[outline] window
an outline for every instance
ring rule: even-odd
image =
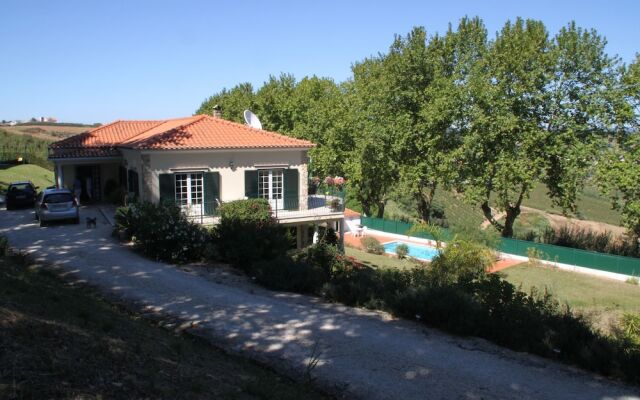
[[[186,207],[191,206],[201,206],[203,202],[203,173],[182,173],[180,174],[175,174],[175,199],[177,205]]]
[[[273,209],[282,209],[283,189],[283,170],[279,169],[277,170],[262,170],[258,171],[258,197],[268,199]]]

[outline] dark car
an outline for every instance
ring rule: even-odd
[[[33,206],[37,195],[37,187],[33,185],[33,183],[29,181],[21,181],[19,182],[14,182],[9,184],[6,195],[6,208],[9,210],[21,206]]]

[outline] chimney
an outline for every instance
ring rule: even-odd
[[[221,106],[216,104],[213,108],[213,112],[212,114],[214,118],[222,119],[222,113]]]

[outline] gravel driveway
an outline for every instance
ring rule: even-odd
[[[594,399],[640,399],[640,388],[617,384],[584,372],[535,357],[506,350],[481,340],[454,337],[412,322],[395,320],[386,314],[323,303],[317,299],[299,295],[266,291],[237,279],[214,278],[210,279],[142,258],[110,238],[111,227],[100,217],[97,229],[85,229],[85,225],[63,225],[39,228],[29,210],[9,212],[0,210],[0,233],[8,237],[12,245],[49,262],[59,265],[76,277],[142,307],[179,318],[221,347],[265,362],[282,372],[297,377],[303,376],[311,354],[316,355],[320,363],[310,372],[320,385],[348,398],[379,399]],[[82,222],[85,216],[98,213],[84,208],[81,212]]]

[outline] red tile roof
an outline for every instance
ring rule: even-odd
[[[195,149],[249,149],[272,148],[298,148],[303,149],[315,146],[309,141],[289,137],[281,134],[252,128],[248,126],[204,115],[169,120],[149,121],[117,121],[75,136],[56,142],[50,146],[52,158],[67,157],[77,157],[71,148],[82,154],[96,152],[96,157],[107,156],[97,154],[117,152],[117,148],[121,147],[137,149],[166,150]]]

